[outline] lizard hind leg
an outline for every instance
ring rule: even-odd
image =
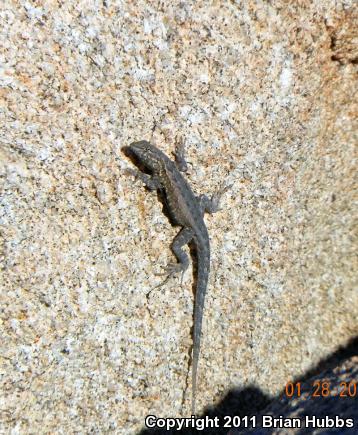
[[[178,273],[182,272],[181,281],[181,285],[182,283],[184,274],[187,269],[189,265],[189,258],[187,254],[183,251],[182,247],[190,242],[193,237],[193,231],[189,228],[182,228],[176,236],[173,241],[171,245],[171,249],[178,261],[177,263],[169,263],[165,268],[165,273],[156,274],[159,276],[166,276],[163,282],[162,282],[151,290],[148,294],[153,290],[162,287],[170,278]]]
[[[177,259],[178,263],[171,263],[167,265],[165,269],[166,273],[170,277],[178,273],[182,272],[182,277],[181,282],[183,279],[183,274],[187,269],[189,265],[189,257],[185,251],[181,248],[190,242],[193,237],[193,232],[191,228],[182,228],[176,236],[173,241],[171,245],[171,249]]]

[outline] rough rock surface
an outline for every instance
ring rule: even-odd
[[[1,179],[0,380],[0,424],[2,433],[136,433],[144,424],[145,415],[186,416],[190,411],[190,385],[187,380],[193,305],[191,270],[181,279],[171,279],[160,289],[145,295],[162,280],[162,267],[172,260],[169,244],[178,230],[170,226],[155,193],[149,193],[123,171],[132,164],[120,149],[134,140],[147,139],[169,154],[179,140],[186,144],[190,169],[188,177],[196,193],[211,193],[226,183],[233,185],[223,198],[221,212],[206,218],[212,245],[212,267],[206,303],[197,399],[199,410],[219,402],[229,388],[254,384],[267,394],[275,394],[294,377],[358,333],[358,294],[354,287],[356,266],[354,223],[354,147],[356,143],[357,89],[357,11],[353,1],[329,0],[221,2],[191,1],[19,1],[3,0],[0,9],[0,172]]]

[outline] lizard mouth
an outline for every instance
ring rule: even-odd
[[[142,140],[143,141],[132,142],[129,146],[129,148],[137,150],[144,150],[151,146],[150,145],[148,141]]]
[[[140,145],[140,142],[134,142],[129,145],[125,146],[124,145],[121,149],[122,151],[126,156],[131,158],[136,157],[140,157],[143,153],[143,146]]]
[[[137,142],[134,142],[130,144],[127,148],[129,152],[140,158],[143,157],[148,147],[148,142],[146,141],[141,141]]]
[[[140,141],[133,142],[129,145],[122,148],[122,152],[131,160],[133,164],[139,168],[143,172],[147,172],[151,169],[148,164],[148,158],[151,154],[150,149],[150,143],[144,140]]]

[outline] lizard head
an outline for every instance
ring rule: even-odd
[[[140,162],[146,166],[149,170],[154,171],[159,171],[161,167],[163,159],[163,153],[155,147],[148,142],[144,140],[140,141],[129,144],[128,150],[134,154],[134,156],[138,158]]]

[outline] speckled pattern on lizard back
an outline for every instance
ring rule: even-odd
[[[171,160],[161,151],[149,142],[143,140],[131,144],[127,149],[152,173],[149,175],[138,171],[131,171],[134,175],[143,181],[150,190],[160,189],[164,192],[169,213],[176,224],[182,228],[172,242],[171,248],[178,262],[167,267],[168,274],[172,274],[185,271],[189,265],[189,257],[181,248],[193,240],[197,253],[197,279],[194,308],[193,345],[192,364],[192,414],[195,414],[195,407],[197,384],[197,377],[204,303],[210,269],[210,246],[208,232],[203,218],[204,212],[213,213],[218,210],[220,196],[226,189],[221,190],[210,199],[204,195],[196,196],[180,171],[186,170],[183,147],[176,147],[175,162]]]

